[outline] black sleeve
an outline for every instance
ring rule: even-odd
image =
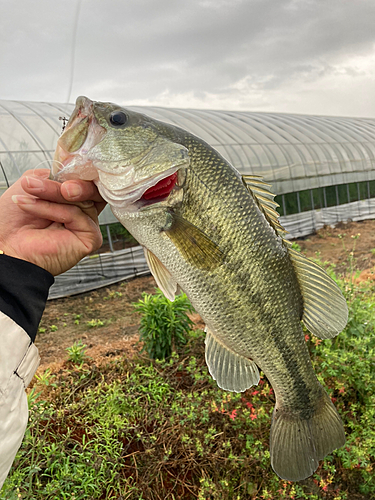
[[[0,254],[0,310],[25,330],[33,342],[35,339],[39,323],[44,310],[50,287],[54,282],[54,277],[47,271],[31,263],[2,254]]]

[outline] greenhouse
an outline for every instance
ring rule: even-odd
[[[240,173],[261,175],[271,185],[279,205],[280,221],[289,233],[289,239],[308,235],[327,224],[332,225],[340,221],[369,219],[375,216],[375,120],[366,118],[350,118],[271,113],[178,109],[151,107],[132,107],[131,109],[147,114],[154,118],[179,126],[202,138],[219,151]],[[25,171],[32,168],[49,166],[64,122],[75,107],[71,104],[62,104],[10,101],[0,101],[0,192],[8,187]],[[99,218],[108,242],[108,252],[86,258],[75,268],[57,279],[51,293],[55,297],[104,285],[126,277],[146,273],[148,269],[139,245],[115,251],[110,226],[116,222],[108,206]]]

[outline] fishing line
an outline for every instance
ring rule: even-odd
[[[69,104],[70,99],[71,95],[74,77],[75,66],[76,46],[78,26],[80,12],[81,8],[82,0],[77,0],[76,7],[74,22],[73,31],[71,54],[70,77],[68,94],[66,104]]]
[[[39,166],[45,163],[56,163],[60,165],[64,168],[64,166],[62,162],[55,160],[44,160],[36,165],[33,169],[33,173],[37,170]],[[50,171],[50,175],[49,177],[52,181],[53,179],[52,173],[51,169],[51,166],[49,166]]]

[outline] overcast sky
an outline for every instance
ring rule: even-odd
[[[110,101],[126,105],[155,105],[159,106],[303,113],[314,114],[375,117],[375,0],[59,0],[0,0],[0,99],[60,102],[73,101],[81,94],[95,100]]]

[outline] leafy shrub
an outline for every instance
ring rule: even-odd
[[[140,337],[140,341],[144,342],[144,349],[152,359],[164,359],[170,357],[172,351],[187,343],[186,333],[192,328],[193,323],[186,313],[194,311],[186,295],[182,294],[178,295],[173,302],[167,299],[159,289],[154,295],[143,293],[143,299],[140,299],[138,303],[134,304],[136,311],[141,314]]]

